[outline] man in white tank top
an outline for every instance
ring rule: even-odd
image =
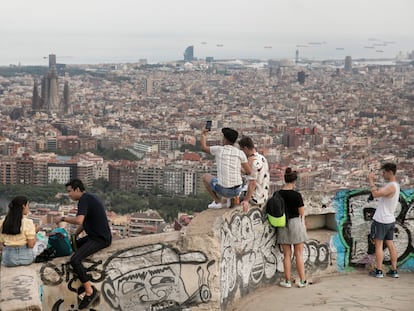
[[[378,205],[373,217],[373,223],[371,229],[371,236],[374,240],[375,245],[376,265],[376,269],[369,274],[381,279],[383,277],[382,266],[384,256],[383,249],[384,242],[389,250],[391,261],[391,269],[386,274],[391,277],[398,278],[397,265],[397,252],[393,241],[393,237],[395,226],[395,213],[399,200],[400,186],[396,180],[396,164],[392,163],[384,163],[381,168],[383,177],[387,184],[378,189],[374,182],[374,174],[371,172],[368,177],[373,198],[378,198]]]

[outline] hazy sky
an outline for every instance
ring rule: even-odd
[[[405,37],[412,40],[414,46],[414,0],[219,0],[202,1],[196,0],[152,0],[148,1],[130,0],[72,0],[68,1],[54,0],[2,0],[0,12],[0,23],[1,53],[15,55],[31,49],[39,53],[42,44],[48,53],[51,49],[59,51],[59,42],[57,36],[66,38],[66,44],[72,43],[81,54],[83,48],[91,48],[77,39],[77,35],[92,38],[96,36],[121,36],[132,33],[139,35],[164,37],[169,35],[196,36],[202,41],[206,38],[216,37],[218,41],[227,36],[245,36],[246,40],[255,36],[263,37],[264,44],[272,38],[296,37],[300,40],[325,40],[334,37],[339,38],[343,37],[362,36],[378,38],[382,40],[393,40],[397,37]],[[121,46],[117,46],[116,54],[120,51]]]

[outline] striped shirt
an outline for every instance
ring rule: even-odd
[[[225,188],[229,188],[240,185],[242,184],[241,167],[241,163],[247,163],[247,158],[244,152],[237,148],[232,145],[227,145],[223,146],[210,146],[210,153],[215,156],[217,168],[217,177],[219,185]]]

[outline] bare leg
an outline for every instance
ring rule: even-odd
[[[91,282],[89,281],[87,281],[87,282],[83,284],[85,289],[85,295],[88,296],[92,295],[93,291]]]
[[[304,263],[303,256],[304,243],[294,244],[294,253],[296,261],[296,268],[298,272],[300,279],[300,281],[304,281],[306,280]]]
[[[375,239],[375,245],[376,263],[376,267],[378,270],[382,270],[383,258],[384,258],[383,251],[383,240],[381,240]]]
[[[291,280],[291,264],[292,252],[291,245],[289,244],[282,244],[283,254],[284,257],[283,258],[284,274],[286,282]]]
[[[391,259],[391,268],[392,270],[396,270],[397,268],[397,252],[393,240],[386,240],[384,241],[389,250],[390,255]]]
[[[217,203],[221,202],[220,201],[220,200],[215,192],[211,189],[210,184],[210,182],[213,176],[210,174],[204,174],[203,177],[203,182],[206,189],[210,195],[214,200]]]

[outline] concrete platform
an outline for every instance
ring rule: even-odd
[[[40,264],[33,264],[29,266],[7,267],[1,267],[0,272],[0,311],[21,311],[23,310],[38,311],[42,310],[40,295],[40,288],[37,276],[37,271],[35,266]]]
[[[410,311],[414,311],[414,273],[399,273],[400,278],[394,279],[386,276],[382,279],[378,279],[367,275],[366,270],[349,273],[344,273],[326,276],[314,280],[314,283],[304,288],[298,288],[294,286],[291,288],[283,288],[277,285],[257,290],[256,292],[238,301],[236,305],[230,306],[229,311],[259,311],[289,310],[340,311],[367,310],[378,311],[383,310]]]

